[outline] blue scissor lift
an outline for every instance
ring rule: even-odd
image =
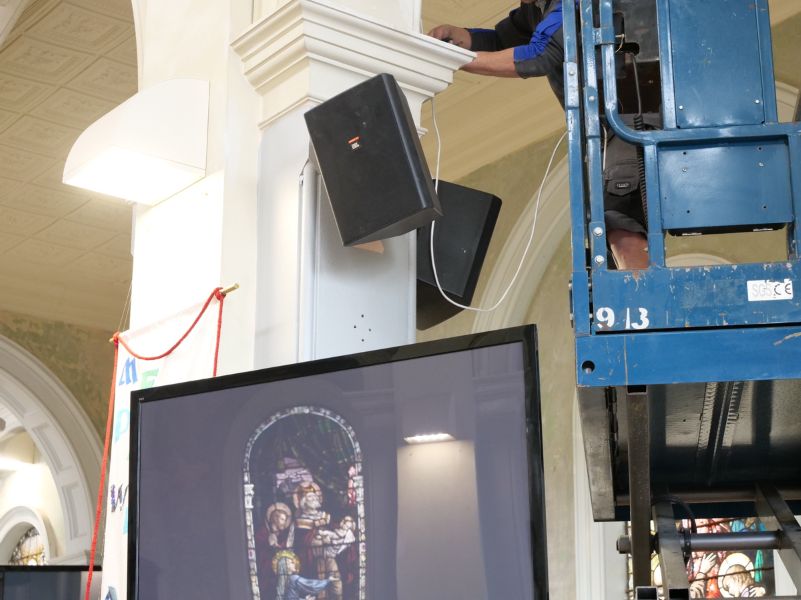
[[[564,0],[566,104],[569,138],[573,263],[571,287],[579,401],[595,521],[631,520],[630,535],[619,542],[620,551],[632,553],[637,599],[657,598],[649,576],[652,550],[660,554],[665,599],[690,598],[684,559],[689,552],[761,548],[778,550],[797,588],[801,591],[801,530],[792,515],[801,512],[801,231],[801,124],[778,122],[767,0],[575,0]],[[645,187],[650,268],[635,272],[618,271],[608,265],[604,198],[603,148],[614,135],[640,147],[639,176]],[[666,265],[666,235],[780,230],[787,234],[787,258],[776,262],[672,268]],[[677,530],[675,519],[689,512],[697,517],[758,515],[770,530],[713,537]],[[658,120],[633,117],[643,113],[649,88],[657,99]],[[631,102],[632,75],[637,75],[638,103]]]

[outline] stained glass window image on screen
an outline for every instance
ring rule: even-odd
[[[533,340],[519,339],[511,342],[381,363],[375,353],[314,363],[317,367],[274,370],[146,392],[134,404],[131,565],[129,598],[160,600],[240,598],[244,600],[387,600],[538,599],[546,597],[545,527],[535,365],[531,364]]]

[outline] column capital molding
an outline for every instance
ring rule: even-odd
[[[264,127],[306,102],[319,103],[376,74],[391,73],[406,92],[414,118],[418,120],[422,102],[443,90],[453,81],[453,72],[474,58],[472,52],[433,39],[420,33],[403,31],[339,6],[330,0],[291,0],[252,26],[231,44],[243,62],[245,76],[262,97],[260,126]]]

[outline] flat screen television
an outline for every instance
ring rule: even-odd
[[[88,574],[88,566],[76,565],[46,565],[24,566],[0,565],[0,600],[76,600],[84,597]],[[95,566],[90,594],[93,599],[99,597],[100,589],[100,568]]]
[[[132,396],[131,479],[128,598],[140,600],[309,600],[538,600],[547,598],[547,562],[536,334],[534,326],[517,328],[352,355],[134,392]]]

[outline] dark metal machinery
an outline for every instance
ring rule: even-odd
[[[649,576],[652,550],[660,554],[665,599],[690,598],[684,558],[689,551],[758,548],[778,550],[797,588],[801,591],[801,530],[792,514],[801,513],[801,299],[795,293],[801,273],[801,124],[778,122],[767,0],[564,0],[566,105],[569,141],[573,262],[571,287],[579,400],[594,518],[599,521],[631,520],[631,535],[620,542],[620,550],[632,553],[637,599],[657,598]],[[650,267],[642,272],[618,271],[608,266],[604,200],[603,148],[614,135],[640,148],[640,182],[645,187]],[[674,268],[666,264],[665,236],[768,230],[785,231],[787,258],[776,262]],[[715,537],[678,531],[675,524],[685,506],[697,516],[759,516],[771,531]]]

